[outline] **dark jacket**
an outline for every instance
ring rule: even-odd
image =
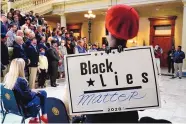
[[[173,56],[174,58],[174,62],[177,63],[183,63],[183,59],[185,59],[185,53],[182,51],[176,51]]]
[[[32,102],[32,100],[36,95],[36,93],[31,91],[29,87],[28,83],[24,78],[18,77],[18,78],[13,89],[15,94],[16,99],[22,101],[24,105],[25,103],[25,105],[28,104],[31,100]]]
[[[9,59],[8,48],[5,43],[1,42],[1,63],[4,65],[8,65],[9,63]]]
[[[173,56],[176,51],[177,50],[171,50],[173,49],[169,50],[167,56],[168,54],[168,61],[169,61],[173,60]]]
[[[70,54],[74,54],[74,48],[72,44],[71,46],[71,43],[69,48],[67,44],[65,45],[67,49],[67,53]]]
[[[35,36],[37,40],[37,44],[39,44],[41,40],[44,35],[45,34],[37,32],[36,31]]]
[[[1,34],[2,34],[6,35],[7,31],[7,27],[4,25],[2,21],[0,21],[1,25]]]
[[[24,46],[23,44],[21,49],[21,46],[16,43],[13,45],[13,52],[12,59],[19,58],[20,58],[24,59],[27,64],[28,62],[28,58],[27,58]]]
[[[48,61],[50,67],[50,64],[53,62],[58,62],[59,60],[60,59],[58,54],[55,48],[51,47],[47,50],[46,54]]]
[[[38,46],[39,51],[41,48],[45,49],[46,52],[48,49],[48,48],[45,43],[40,43]]]
[[[86,115],[86,118],[85,123],[137,123],[139,118],[138,113],[137,111],[127,111],[129,112],[124,112],[110,113],[98,114],[94,114]]]
[[[29,68],[30,67],[37,67],[38,66],[39,56],[39,51],[37,47],[37,45],[35,49],[33,45],[30,45],[28,48],[28,50],[27,55],[30,60]]]

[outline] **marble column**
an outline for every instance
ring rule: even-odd
[[[64,14],[63,14],[61,15],[60,16],[60,21],[61,27],[66,27],[66,18]]]
[[[7,11],[8,13],[10,9],[13,8],[13,1],[15,0],[8,0],[7,4],[8,6],[8,11]]]
[[[186,55],[186,0],[185,0],[183,8],[183,20],[182,33],[182,51],[184,51]],[[186,59],[185,57],[183,65],[183,69],[186,70]]]

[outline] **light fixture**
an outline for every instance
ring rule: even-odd
[[[89,9],[88,14],[84,14],[84,17],[88,19],[88,30],[89,38],[88,43],[89,41],[89,47],[91,45],[91,41],[90,39],[91,35],[90,37],[91,33],[91,26],[92,22],[91,24],[92,19],[93,19],[97,16],[93,14],[91,10],[90,11]]]

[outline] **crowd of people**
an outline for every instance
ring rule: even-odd
[[[172,71],[172,76],[173,74],[172,79],[173,79],[177,77],[179,77],[179,79],[182,79],[182,75],[183,61],[185,58],[185,54],[182,50],[182,46],[178,46],[177,50],[175,50],[175,46],[172,46],[170,50],[168,51],[167,56],[168,56],[167,59],[168,69],[168,73],[171,73]],[[160,64],[163,52],[163,49],[158,45],[156,45],[154,49],[155,58],[156,62],[158,75],[159,75],[163,74],[161,72],[161,66]]]
[[[39,105],[41,106],[42,114],[41,119],[47,124],[46,105],[45,107],[47,95],[46,91],[42,90],[37,91],[35,90],[36,86],[35,85],[37,74],[38,72],[38,87],[45,87],[45,83],[47,75],[49,75],[50,83],[52,87],[57,87],[56,78],[65,78],[64,71],[64,56],[68,54],[86,53],[89,52],[102,51],[106,49],[106,44],[103,44],[101,48],[98,49],[98,45],[94,44],[89,48],[87,44],[86,37],[80,38],[74,37],[73,32],[66,29],[66,27],[61,27],[59,23],[57,25],[51,32],[50,28],[44,18],[37,13],[36,12],[34,16],[33,11],[31,11],[23,16],[19,10],[10,9],[7,15],[1,13],[1,54],[2,52],[1,61],[1,74],[4,78],[3,82],[5,88],[13,90],[15,94],[16,100],[21,101],[27,106],[28,112],[32,114],[36,113],[37,109],[33,107]],[[118,48],[118,46],[122,46],[122,48],[126,48],[126,44],[128,39],[132,39],[137,35],[139,27],[139,17],[137,13],[134,8],[124,5],[117,5],[109,9],[106,16],[106,27],[109,31],[110,45],[111,48]],[[164,120],[158,120],[151,118],[147,118],[139,119],[138,111],[136,110],[130,111],[113,113],[93,114],[80,116],[82,121],[85,118],[84,122],[91,123],[139,123],[137,122],[145,123],[162,122],[167,123],[171,122]],[[33,117],[28,123],[39,123],[39,121],[34,114]],[[68,100],[63,100],[67,109],[68,112]],[[178,53],[174,56],[180,55],[180,50]],[[123,11],[123,13],[118,13],[119,11]],[[157,50],[161,51],[158,46]],[[155,56],[159,56],[155,52]],[[175,63],[178,61],[175,59]],[[26,72],[27,76],[25,76]],[[29,81],[27,81],[27,77]]]
[[[2,69],[5,68],[1,75],[4,76],[8,70],[8,66],[11,60],[17,58],[21,58],[25,60],[26,66],[26,70],[29,81],[30,88],[34,89],[35,85],[36,77],[38,77],[38,86],[41,87],[46,87],[45,82],[47,75],[49,75],[52,88],[57,86],[56,81],[57,78],[65,78],[64,69],[64,56],[68,54],[72,54],[92,52],[100,50],[105,50],[106,44],[102,44],[102,48],[98,48],[98,46],[93,43],[91,47],[87,47],[87,37],[80,38],[75,37],[72,31],[68,31],[65,27],[60,27],[60,23],[57,23],[56,27],[51,31],[44,18],[37,13],[33,14],[33,10],[29,12],[24,15],[18,10],[11,9],[6,15],[1,13],[1,40],[2,40],[1,44],[2,48],[1,52],[3,52],[1,61]],[[37,75],[38,72],[38,76]]]

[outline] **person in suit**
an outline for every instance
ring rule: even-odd
[[[61,30],[57,30],[57,32],[55,36],[53,37],[56,41],[58,45],[59,46],[60,46],[62,38],[62,31]]]
[[[1,55],[1,64],[5,67],[4,71],[1,71],[5,73],[1,73],[2,78],[7,72],[8,70],[9,59],[8,48],[6,45],[6,35],[5,34],[1,34],[1,53],[4,53],[2,54]]]
[[[46,45],[46,37],[43,36],[39,45],[38,46],[39,49],[41,49],[41,48],[45,50],[46,52],[48,49],[48,47]]]
[[[13,59],[10,65],[10,69],[4,79],[4,87],[6,88],[14,91],[15,97],[19,105],[21,102],[23,106],[24,105],[27,112],[33,116],[34,117],[30,119],[29,123],[39,123],[39,119],[37,118],[37,114],[34,113],[38,113],[38,111],[37,106],[40,105],[42,113],[41,120],[46,123],[48,122],[46,112],[46,106],[45,108],[46,103],[46,99],[47,95],[46,91],[42,90],[38,91],[31,90],[29,87],[28,82],[25,77],[24,69],[25,67],[25,63],[23,59],[21,58]]]
[[[39,44],[42,38],[43,35],[44,37],[44,35],[42,31],[42,27],[43,26],[39,25],[38,24],[36,34],[35,35],[37,40],[37,44]]]
[[[37,47],[37,41],[34,37],[34,39],[32,39],[31,44],[28,48],[28,50],[27,55],[30,60],[29,69],[29,75],[30,73],[29,78],[29,82],[30,88],[34,89],[35,87],[35,83],[37,72],[38,63],[39,59],[39,51]]]
[[[52,87],[56,87],[57,86],[56,81],[58,74],[58,63],[60,59],[59,55],[56,49],[58,46],[56,41],[54,40],[51,41],[51,46],[47,51],[46,55],[48,59],[49,68],[48,68],[50,79],[51,85]]]
[[[168,59],[167,57],[168,61],[168,73],[170,73],[172,69],[172,73],[173,75],[174,73],[174,63],[173,56],[175,52],[176,51],[174,46],[172,46],[171,50],[168,51]]]
[[[68,39],[67,38],[65,46],[67,50],[67,53],[70,54],[74,54],[75,50],[73,44],[72,46],[71,41],[72,40]]]
[[[16,42],[13,47],[13,52],[12,59],[19,58],[25,59],[23,60],[25,61],[27,65],[31,62],[30,61],[27,57],[25,49],[23,43],[23,38],[20,36],[16,36],[15,40]]]

